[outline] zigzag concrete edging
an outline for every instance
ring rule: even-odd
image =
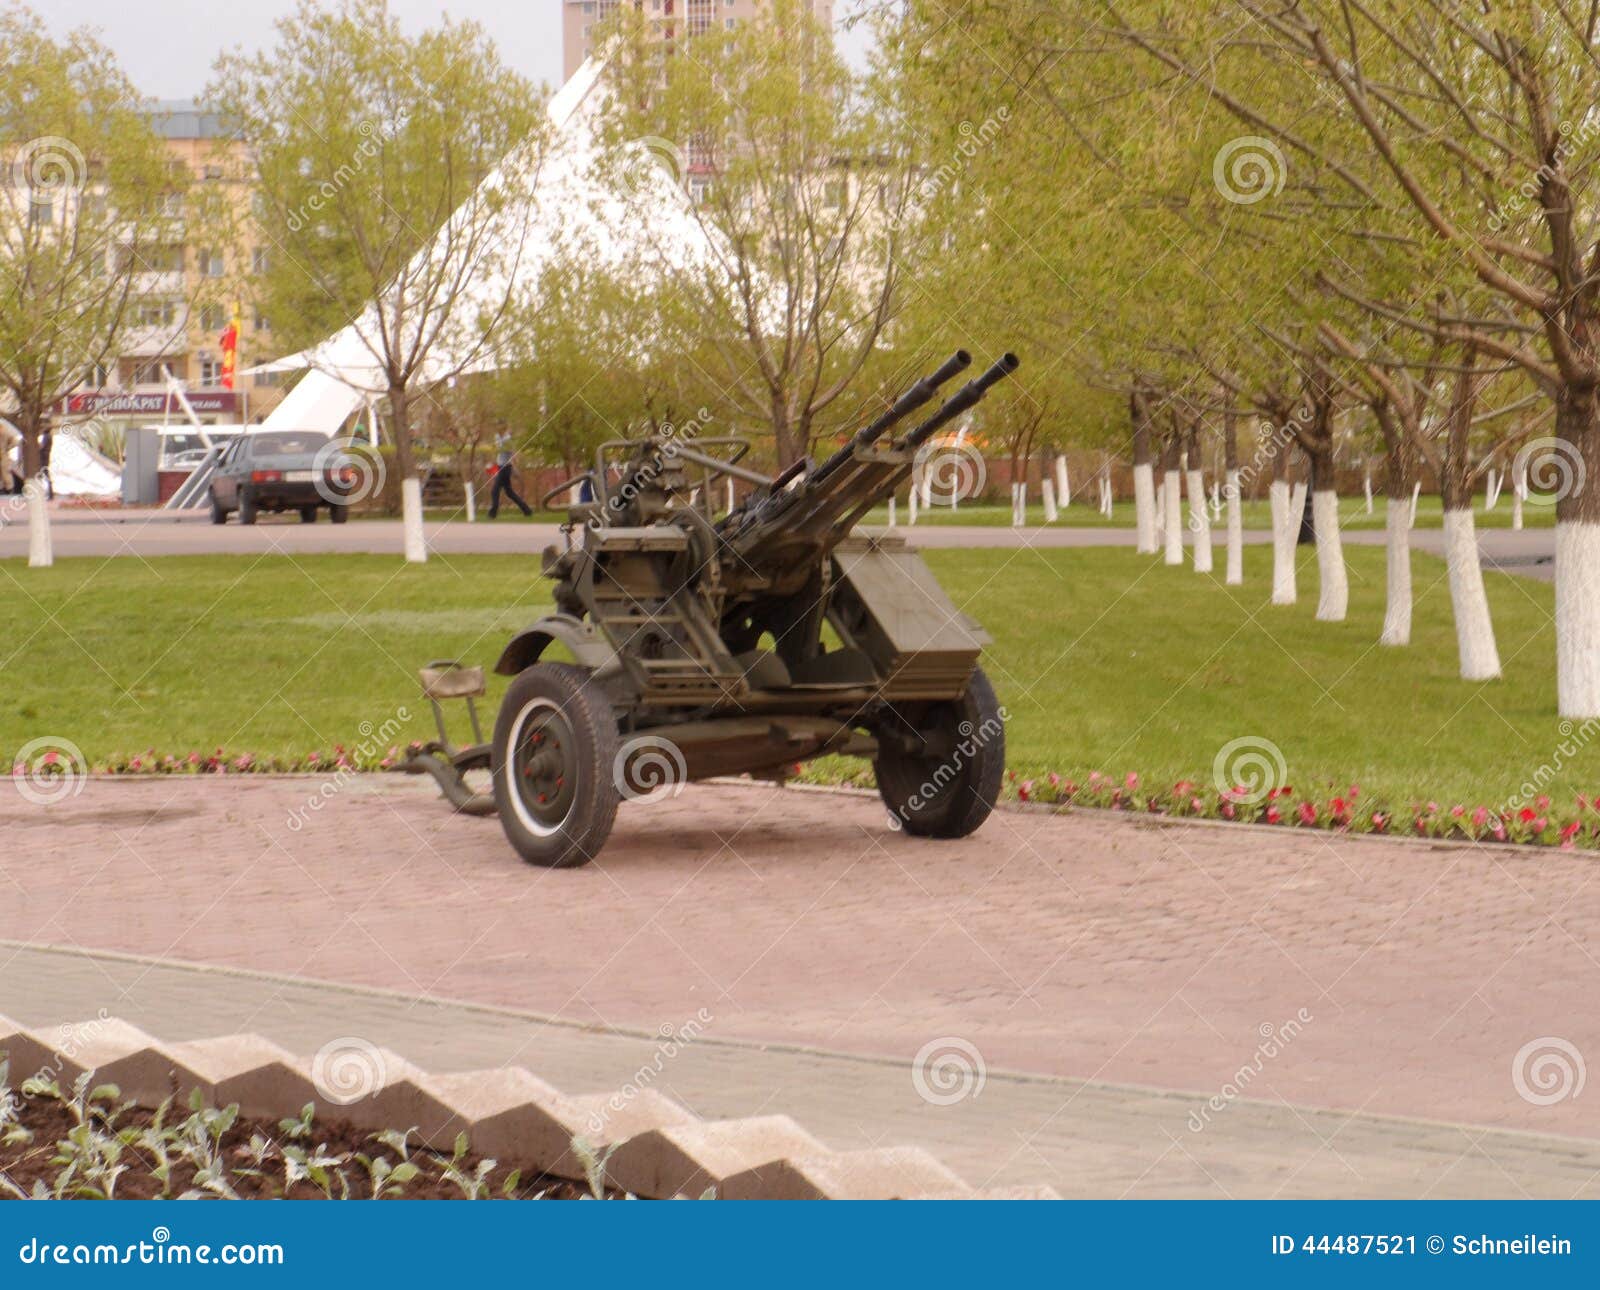
[[[377,1078],[373,1087],[343,1101],[338,1070],[315,1071],[315,1059],[300,1058],[259,1035],[245,1033],[167,1044],[117,1017],[60,1025],[58,1040],[0,1015],[0,1057],[9,1058],[12,1080],[24,1092],[29,1081],[45,1078],[67,1088],[86,1072],[140,1106],[155,1107],[169,1097],[183,1101],[196,1089],[213,1106],[236,1104],[245,1117],[274,1120],[297,1115],[308,1102],[322,1114],[368,1132],[412,1127],[429,1147],[448,1151],[463,1130],[477,1153],[532,1172],[580,1182],[586,1177],[572,1140],[581,1136],[604,1158],[607,1184],[640,1197],[659,1199],[701,1195],[710,1189],[725,1199],[1060,1199],[1051,1187],[976,1190],[920,1148],[833,1151],[785,1115],[706,1121],[654,1090],[634,1089],[569,1096],[521,1067],[431,1075],[386,1049],[372,1048],[361,1054]]]

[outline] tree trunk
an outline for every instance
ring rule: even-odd
[[[1557,477],[1555,574],[1558,705],[1560,717],[1586,720],[1600,715],[1600,393],[1591,388],[1565,390],[1557,402],[1555,460],[1550,462]],[[1542,484],[1544,472],[1535,469],[1535,481]]]
[[[1292,513],[1292,494],[1289,478],[1290,447],[1287,438],[1275,434],[1271,451],[1273,475],[1269,490],[1273,543],[1273,574],[1271,604],[1280,605],[1293,605],[1297,598],[1295,559],[1295,538],[1297,519]]]
[[[1501,670],[1476,540],[1468,459],[1470,422],[1475,400],[1474,354],[1469,350],[1458,375],[1447,427],[1447,443],[1441,481],[1444,538],[1450,591],[1456,627],[1461,678],[1472,681],[1497,678]],[[1557,639],[1559,653],[1561,632],[1558,619]]]
[[[1405,646],[1410,644],[1413,604],[1413,597],[1409,541],[1410,523],[1410,495],[1415,469],[1411,444],[1402,427],[1395,423],[1391,409],[1379,408],[1378,414],[1385,440],[1386,611],[1379,644],[1390,646]]]
[[[1129,396],[1133,438],[1133,472],[1136,532],[1136,551],[1141,554],[1154,554],[1158,548],[1156,533],[1157,520],[1150,429],[1147,406],[1143,395],[1137,392]]]
[[[1185,480],[1190,512],[1190,525],[1193,535],[1193,567],[1196,572],[1209,573],[1213,571],[1213,555],[1210,523],[1196,425],[1190,425],[1187,441],[1187,455],[1185,463]]]
[[[1171,567],[1183,564],[1183,530],[1181,510],[1181,491],[1180,446],[1176,431],[1168,435],[1163,454],[1163,476],[1162,495],[1163,501],[1164,563]]]
[[[1342,550],[1331,431],[1320,435],[1312,450],[1312,513],[1319,577],[1319,600],[1316,616],[1317,621],[1342,622],[1346,618],[1348,607],[1348,576]]]
[[[1224,461],[1225,483],[1224,493],[1227,507],[1227,535],[1225,585],[1243,585],[1242,559],[1243,536],[1241,487],[1239,470],[1236,417],[1231,413],[1226,413],[1224,421]]]
[[[425,563],[427,558],[423,521],[422,492],[413,451],[408,391],[404,384],[391,383],[388,391],[391,431],[394,442],[396,468],[400,476],[404,558],[411,563]]]
[[[18,424],[23,440],[24,493],[27,509],[29,532],[29,567],[49,567],[53,565],[53,542],[50,528],[47,489],[41,474],[40,436],[44,422],[42,410],[36,407],[22,409]]]
[[[1054,463],[1055,473],[1056,501],[1058,506],[1063,509],[1067,508],[1070,498],[1070,485],[1067,460],[1065,452],[1058,452],[1055,457]]]

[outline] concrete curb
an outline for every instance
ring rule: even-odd
[[[654,1090],[634,1088],[571,1097],[520,1067],[432,1076],[393,1052],[357,1042],[331,1044],[312,1058],[301,1058],[255,1034],[236,1034],[168,1045],[120,1019],[103,1017],[54,1027],[56,1039],[0,1015],[0,1047],[20,1088],[41,1077],[66,1088],[84,1074],[118,1087],[123,1097],[147,1107],[187,1099],[195,1089],[213,1106],[237,1105],[246,1117],[274,1120],[297,1117],[308,1102],[324,1116],[369,1132],[412,1127],[427,1146],[447,1152],[463,1130],[477,1151],[524,1170],[576,1181],[586,1177],[573,1140],[583,1138],[611,1186],[652,1200],[714,1193],[730,1199],[1060,1198],[1048,1187],[983,1192],[972,1188],[926,1153],[912,1148],[835,1153],[787,1116],[774,1115],[707,1122]]]

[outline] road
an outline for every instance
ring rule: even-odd
[[[202,511],[180,515],[162,511],[60,508],[53,519],[53,546],[57,557],[86,556],[102,557],[222,554],[399,553],[402,543],[399,521],[362,519],[338,527],[323,520],[307,526],[294,517],[266,517],[250,528],[233,523],[217,528]],[[1042,526],[1020,529],[974,526],[925,525],[897,530],[924,549],[1133,546],[1136,537],[1130,529],[1098,527]],[[557,525],[483,520],[472,525],[460,520],[427,524],[428,549],[439,554],[526,554],[536,558],[547,544],[562,540]],[[1485,566],[1549,580],[1553,572],[1554,530],[1547,527],[1516,532],[1505,529],[1482,530],[1478,539]],[[27,530],[23,522],[0,525],[0,559],[27,555]],[[1442,531],[1418,528],[1411,537],[1416,550],[1442,555]],[[1350,530],[1343,535],[1346,543],[1382,546],[1382,530]],[[1245,541],[1260,545],[1270,539],[1264,530],[1246,532]]]

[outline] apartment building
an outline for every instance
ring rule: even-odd
[[[59,412],[69,419],[87,416],[138,424],[185,415],[180,402],[168,392],[167,373],[184,386],[191,408],[206,422],[254,421],[283,396],[275,378],[234,377],[231,389],[224,385],[222,335],[241,306],[236,365],[242,369],[273,354],[270,321],[251,308],[245,282],[264,250],[237,242],[234,231],[245,227],[254,189],[251,165],[243,144],[230,138],[219,115],[189,100],[158,103],[151,115],[151,128],[164,140],[176,170],[190,180],[187,200],[175,191],[166,241],[143,252],[130,299],[131,316],[115,359],[66,400]]]
[[[693,36],[718,28],[729,30],[758,14],[765,0],[563,0],[564,75],[569,78],[594,51],[593,38],[597,25],[623,4],[631,4],[647,15],[658,38],[669,43],[683,36]],[[812,11],[832,30],[833,0],[811,0]]]

